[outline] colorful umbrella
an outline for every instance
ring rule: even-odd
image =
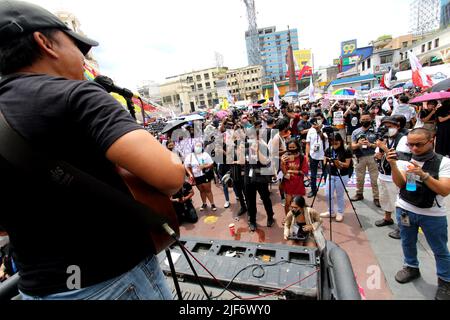
[[[356,90],[351,88],[342,88],[344,89],[339,89],[333,92],[332,95],[339,96],[337,95],[346,96],[355,96],[356,94]]]
[[[445,100],[450,99],[450,92],[435,92],[427,94],[417,97],[410,102],[412,103],[418,103],[430,101],[435,100]]]
[[[215,115],[221,120],[228,116],[228,112],[224,110],[220,111]]]

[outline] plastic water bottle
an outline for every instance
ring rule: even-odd
[[[406,190],[410,192],[414,192],[417,191],[417,188],[415,174],[411,173],[407,173],[406,176],[407,179]]]

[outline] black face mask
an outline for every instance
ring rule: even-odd
[[[361,125],[365,128],[367,129],[368,128],[371,126],[371,122],[369,121],[363,121],[365,122],[361,122]]]

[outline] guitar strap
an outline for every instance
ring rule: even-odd
[[[100,200],[105,203],[115,203],[125,214],[134,213],[138,219],[147,225],[153,230],[157,230],[163,227],[168,221],[159,215],[155,214],[151,209],[137,201],[133,198],[81,170],[78,169],[63,161],[51,159],[45,154],[35,150],[9,125],[0,109],[0,156],[14,167],[26,177],[25,185],[29,184],[29,179],[33,179],[39,185],[45,185],[44,181],[50,182],[50,185],[67,195],[69,199],[72,197],[81,195],[89,201],[96,202]]]

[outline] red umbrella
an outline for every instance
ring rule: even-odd
[[[418,103],[430,101],[435,100],[443,100],[450,99],[450,92],[432,92],[434,93],[429,93],[422,96],[417,97],[410,102],[412,103]]]

